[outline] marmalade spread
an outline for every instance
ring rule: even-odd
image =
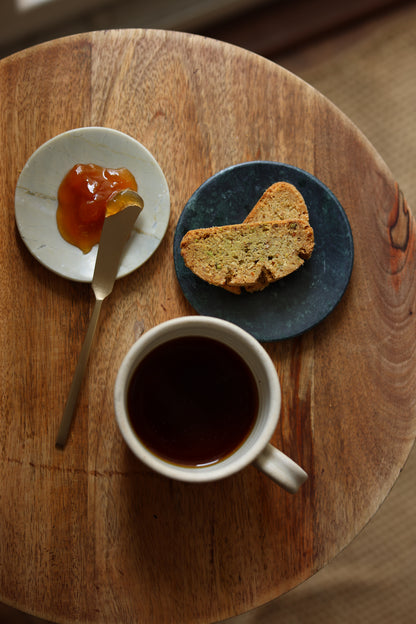
[[[67,242],[80,248],[84,253],[88,253],[99,241],[107,210],[107,202],[117,193],[126,189],[137,191],[137,184],[134,177],[128,169],[124,168],[115,169],[102,167],[94,164],[76,164],[66,175],[60,185],[58,192],[58,205],[56,217],[58,228],[62,236]],[[123,203],[111,212],[116,212],[123,208]]]

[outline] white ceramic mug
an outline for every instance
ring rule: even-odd
[[[114,395],[116,419],[123,438],[133,453],[148,466],[161,474],[174,479],[190,482],[204,482],[217,480],[231,475],[252,463],[286,490],[295,493],[308,477],[305,471],[292,460],[269,443],[279,419],[281,403],[281,393],[279,379],[272,360],[258,341],[247,332],[234,324],[214,317],[200,316],[184,316],[162,323],[145,332],[131,348],[123,360],[116,379]],[[168,341],[186,336],[200,336],[217,340],[232,348],[248,365],[254,377],[257,386],[259,402],[257,416],[251,431],[243,443],[229,455],[217,463],[201,467],[176,465],[160,457],[147,448],[141,441],[133,428],[129,418],[127,406],[127,394],[130,381],[135,370],[144,357],[156,347]]]

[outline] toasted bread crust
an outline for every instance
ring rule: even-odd
[[[254,222],[191,230],[183,238],[181,244],[181,253],[187,267],[204,280],[214,285],[219,286],[237,294],[244,288],[250,292],[264,289],[269,284],[291,273],[300,267],[311,254],[314,246],[314,236],[312,227],[303,219],[287,219],[282,221]]]
[[[243,222],[255,222],[270,221],[292,219],[302,219],[309,221],[308,210],[303,197],[296,187],[289,183],[281,181],[275,183],[268,187]]]

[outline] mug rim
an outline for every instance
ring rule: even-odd
[[[168,320],[154,326],[141,335],[129,349],[123,359],[118,371],[114,388],[114,402],[116,422],[126,444],[137,458],[156,472],[173,479],[189,482],[204,482],[218,480],[234,474],[253,462],[269,443],[279,420],[281,404],[281,392],[279,378],[273,362],[264,347],[249,333],[235,324],[217,317],[203,316],[183,316]],[[237,345],[243,344],[249,348],[255,359],[260,365],[267,379],[268,393],[268,402],[276,408],[269,409],[261,430],[252,444],[239,454],[239,449],[244,448],[252,433],[247,438],[240,446],[227,457],[214,464],[203,466],[186,466],[178,465],[162,458],[147,448],[134,431],[130,422],[126,402],[127,391],[130,380],[137,365],[155,346],[185,335],[204,336],[222,342],[236,351],[249,364]],[[216,335],[214,330],[222,330],[224,335]],[[228,334],[229,340],[225,339]]]

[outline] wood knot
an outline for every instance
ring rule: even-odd
[[[409,242],[410,220],[410,212],[406,201],[397,183],[396,184],[396,196],[393,208],[389,215],[388,223],[390,243],[393,248],[405,252]]]
[[[413,236],[411,231],[412,227],[412,220],[407,203],[397,183],[396,182],[395,187],[396,192],[394,205],[388,217],[388,227],[390,246],[390,271],[393,282],[393,286],[397,292],[401,288],[402,272],[406,265],[408,255],[412,246]]]

